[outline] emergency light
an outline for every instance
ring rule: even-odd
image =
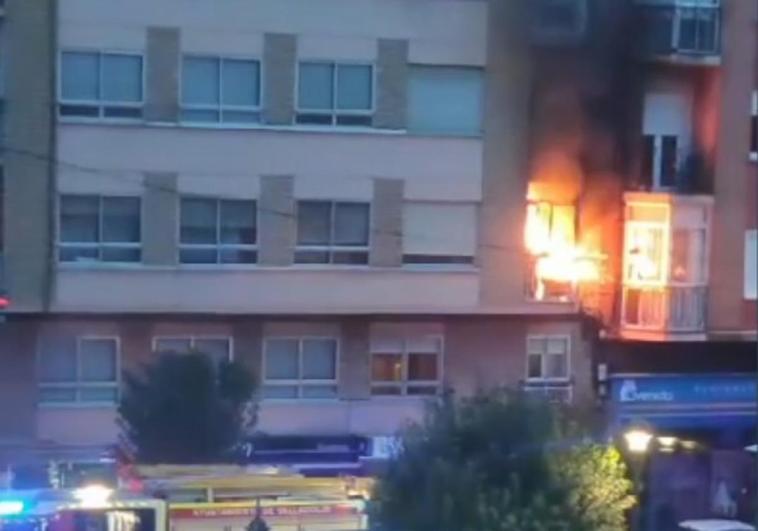
[[[20,514],[24,512],[25,507],[25,503],[21,500],[0,500],[0,516],[11,516]]]

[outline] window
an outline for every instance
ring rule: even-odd
[[[750,139],[750,160],[754,161],[758,161],[758,90],[753,90],[751,98],[751,116]]]
[[[115,403],[118,399],[119,364],[118,359],[118,339],[109,337],[80,337],[73,341],[58,340],[42,342],[38,364],[39,390],[39,402],[44,403]]]
[[[271,399],[301,398],[306,399],[328,399],[337,397],[337,340],[332,338],[269,338],[265,340],[264,357],[264,380],[263,397]]]
[[[96,118],[133,119],[141,118],[143,103],[143,59],[140,55],[119,53],[83,52],[68,51],[61,54],[60,104],[59,111],[61,116]]]
[[[441,380],[442,338],[440,334],[409,333],[383,333],[372,335],[371,342],[371,354],[372,394],[385,396],[400,395],[437,395],[441,388]]]
[[[110,197],[83,195],[62,195],[60,201],[59,262],[141,262],[141,206],[140,199],[136,197]]]
[[[299,201],[297,209],[297,245],[295,256],[295,263],[328,264],[368,264],[369,229],[369,204],[355,202]]]
[[[260,118],[260,63],[256,60],[188,56],[183,59],[182,82],[182,120],[186,122],[211,123],[215,122],[234,123],[257,123]]]
[[[403,263],[410,265],[472,265],[476,250],[477,205],[471,203],[408,202],[403,204]]]
[[[445,135],[481,135],[482,124],[483,92],[482,70],[477,68],[430,66],[417,66],[410,67],[408,106],[408,129],[414,132]]]
[[[548,335],[546,336],[528,336],[527,341],[527,380],[567,380],[569,376],[569,368],[570,340],[569,336]]]
[[[673,135],[645,135],[643,139],[643,148],[644,152],[643,169],[646,172],[645,177],[651,178],[654,186],[662,188],[671,188],[677,185],[677,173],[679,164],[678,143],[678,137]]]
[[[200,198],[184,198],[181,202],[180,262],[186,264],[251,264],[257,262],[257,212],[255,200],[227,200]]]
[[[162,336],[153,339],[153,348],[155,352],[162,353],[169,353],[184,354],[192,352],[196,352],[208,355],[215,363],[228,362],[233,359],[231,338],[227,337],[179,336]]]
[[[744,298],[748,300],[756,300],[758,297],[758,230],[754,229],[746,231],[745,236],[745,249],[744,272]]]
[[[366,64],[352,64],[328,62],[300,62],[298,71],[297,124],[351,126],[371,126],[374,102],[374,83],[373,66]]]

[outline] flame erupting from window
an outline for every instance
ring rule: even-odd
[[[597,282],[602,278],[598,261],[603,257],[599,253],[591,252],[582,245],[576,242],[576,207],[572,204],[560,204],[543,200],[537,196],[537,187],[530,184],[529,188],[524,236],[526,249],[533,258],[533,283],[531,295],[538,300],[549,298],[567,299],[580,283]],[[553,294],[551,287],[557,288],[558,295]]]

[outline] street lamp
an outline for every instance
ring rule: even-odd
[[[634,454],[643,454],[647,452],[651,441],[653,437],[652,433],[642,428],[633,428],[624,433],[624,437],[629,451]]]
[[[637,507],[635,511],[632,529],[635,531],[642,531],[645,520],[643,515],[644,509],[644,498],[645,490],[644,486],[646,457],[650,449],[650,444],[653,438],[653,433],[644,427],[633,427],[624,432],[623,436],[629,455],[629,462],[633,475],[634,484],[637,495],[638,501]]]

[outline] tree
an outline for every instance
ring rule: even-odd
[[[532,401],[504,391],[496,391],[457,401],[448,396],[431,408],[424,422],[410,427],[404,432],[398,454],[380,478],[376,489],[374,519],[381,529],[409,531],[620,531],[625,529],[625,517],[634,500],[624,464],[614,448],[589,442],[569,415],[558,411],[548,404]]]
[[[126,373],[124,392],[119,409],[125,437],[135,447],[138,461],[145,463],[208,463],[229,457],[229,452],[249,430],[255,421],[254,407],[251,400],[255,389],[254,380],[248,369],[237,363],[223,363],[216,365],[209,356],[199,353],[184,354],[163,354],[153,363],[136,372]]]

